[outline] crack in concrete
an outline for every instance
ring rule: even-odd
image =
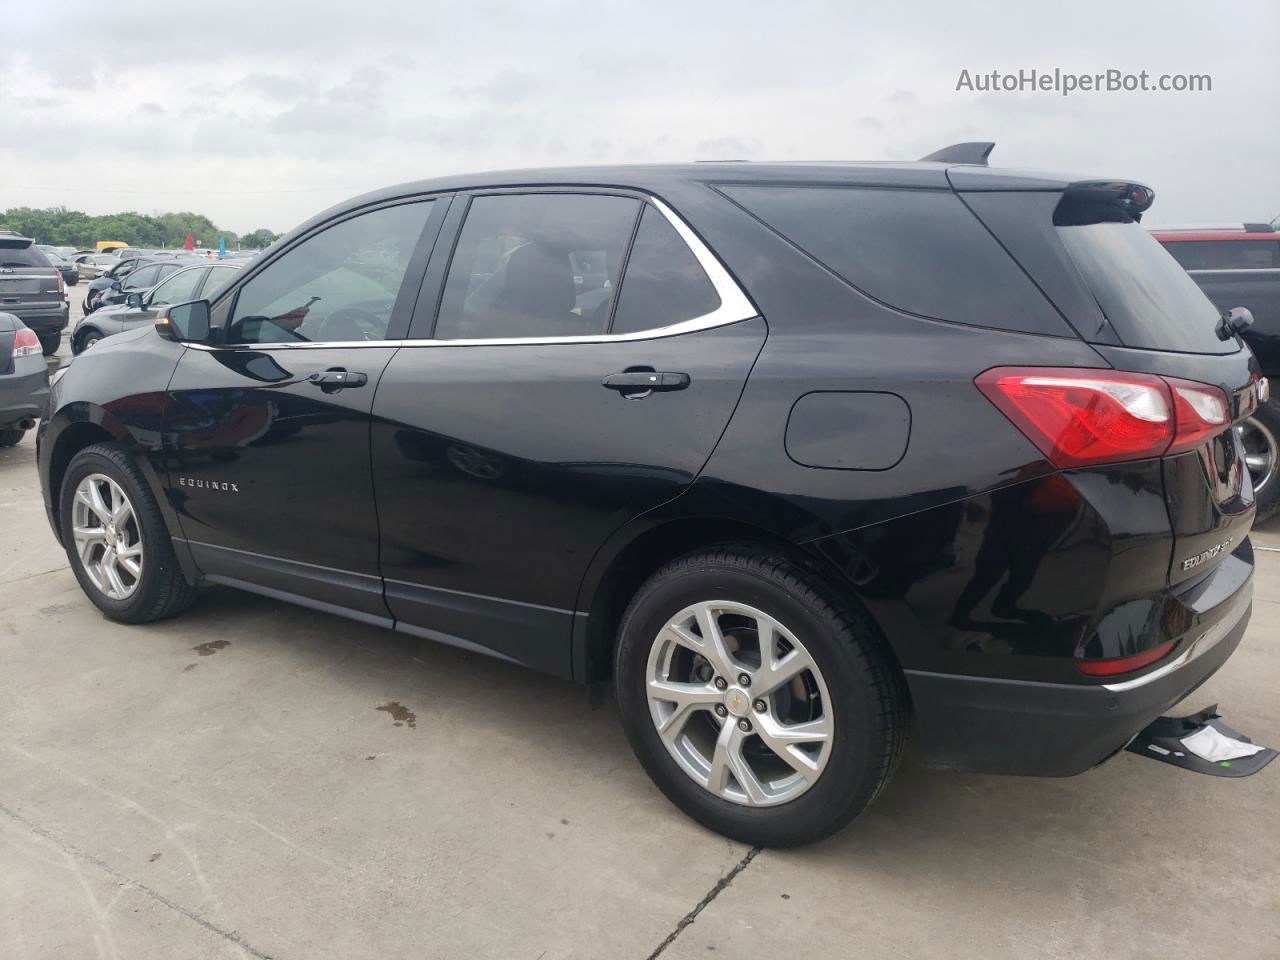
[[[720,879],[694,907],[693,909],[678,921],[675,927],[659,945],[644,959],[655,960],[675,941],[686,928],[694,923],[697,917],[752,861],[761,851],[762,847],[754,847],[726,874]]]
[[[271,956],[262,952],[246,942],[237,932],[223,929],[144,884],[122,874],[106,862],[64,840],[22,815],[0,803],[0,813],[25,827],[43,839],[53,844],[65,855],[76,858],[100,869],[123,887],[128,887],[136,890],[234,945],[244,952],[259,960],[274,960]]]

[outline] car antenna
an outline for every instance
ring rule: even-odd
[[[922,158],[918,162],[936,162],[958,164],[966,164],[987,166],[989,156],[995,146],[995,142],[965,142],[946,146]]]

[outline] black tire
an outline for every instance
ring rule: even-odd
[[[134,624],[150,622],[175,615],[190,606],[198,594],[198,589],[187,582],[180,569],[171,540],[153,493],[139,467],[120,445],[108,443],[91,445],[74,456],[65,472],[59,496],[60,507],[59,520],[63,543],[72,568],[86,595],[110,620]],[[73,504],[77,487],[86,476],[97,473],[107,476],[121,487],[132,505],[144,551],[141,575],[132,594],[121,600],[110,598],[95,586],[87,574],[76,548],[73,532]]]
[[[686,814],[715,831],[753,846],[788,847],[814,842],[844,827],[871,803],[891,777],[899,759],[909,723],[909,700],[904,678],[879,631],[862,610],[800,564],[762,548],[732,544],[681,558],[660,569],[638,590],[622,620],[615,660],[616,691],[626,735],[641,763],[662,792]],[[689,605],[708,600],[729,601],[749,605],[786,624],[803,642],[821,671],[830,694],[835,731],[825,769],[813,785],[792,800],[772,806],[748,806],[722,799],[686,774],[667,751],[652,721],[645,686],[651,645],[667,620]]]
[[[46,357],[53,356],[57,351],[61,342],[61,333],[49,335],[39,335],[39,339],[41,346],[43,355]]]
[[[1272,461],[1270,471],[1257,494],[1257,511],[1256,522],[1264,522],[1280,513],[1280,452],[1276,448],[1280,443],[1280,400],[1273,400],[1258,408],[1252,419],[1256,420],[1261,428],[1261,435],[1254,438],[1255,440],[1264,439],[1272,445]]]
[[[7,429],[5,430],[0,430],[0,448],[12,447],[20,442],[26,431],[21,429]]]
[[[85,330],[77,332],[73,344],[73,354],[78,355],[91,347],[103,338],[102,333],[93,327]]]

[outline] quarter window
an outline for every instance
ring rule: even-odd
[[[607,330],[622,260],[637,217],[639,201],[617,196],[560,194],[481,196],[472,200],[449,269],[434,335],[441,339],[552,337],[602,334]]]
[[[719,296],[692,252],[667,219],[654,207],[646,206],[627,264],[611,333],[624,333],[672,325],[711,313],[721,305]]]
[[[429,217],[432,201],[420,201],[380,209],[339,222],[290,249],[240,288],[227,342],[241,343],[362,341],[385,339],[394,305],[409,263]]]

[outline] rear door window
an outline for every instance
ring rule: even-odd
[[[1166,243],[1164,248],[1187,270],[1271,269],[1280,268],[1280,240],[1171,241]]]
[[[551,193],[480,196],[472,199],[449,268],[435,329],[437,339],[545,338],[604,334],[607,330],[623,258],[639,212],[639,200],[621,196]]]
[[[160,280],[160,268],[158,264],[133,270],[122,284],[122,290],[139,290],[151,287]]]
[[[646,205],[626,266],[611,332],[617,334],[670,326],[712,313],[721,305],[720,297],[691,250],[667,219],[654,206]]]
[[[1121,342],[1128,347],[1195,353],[1233,353],[1237,348],[1234,340],[1222,341],[1216,334],[1219,313],[1177,261],[1137,222],[1108,222],[1056,226],[1056,231],[1082,277]]]
[[[720,191],[859,291],[893,308],[927,318],[1034,333],[1067,336],[1075,335],[1050,303],[957,196],[950,191],[816,186],[724,185]]]

